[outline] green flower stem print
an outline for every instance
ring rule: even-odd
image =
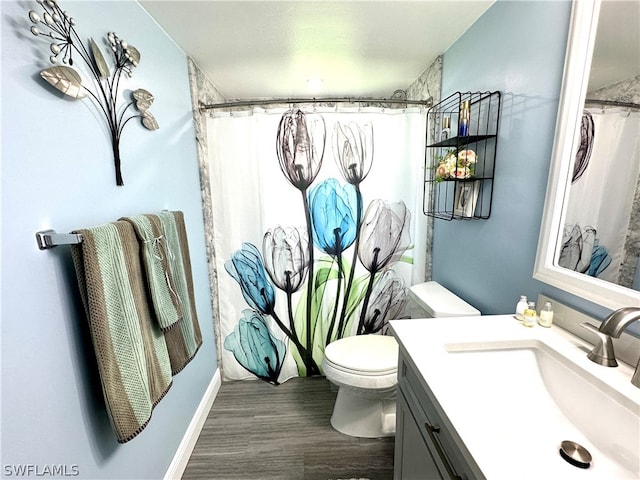
[[[340,297],[344,271],[342,257],[342,253],[355,242],[357,228],[357,221],[354,217],[358,207],[357,194],[353,186],[348,184],[344,188],[340,186],[337,180],[333,178],[329,178],[311,189],[309,195],[309,199],[313,228],[313,239],[316,246],[336,260],[338,269],[337,285],[335,299]],[[333,334],[339,303],[335,300],[329,328],[326,330],[325,345],[329,344],[334,335]]]
[[[276,146],[280,168],[287,181],[301,193],[306,229],[278,226],[267,231],[262,238],[262,253],[251,243],[244,243],[225,264],[226,270],[237,282],[248,305],[234,331],[225,339],[224,346],[247,371],[268,382],[277,384],[286,353],[291,355],[301,376],[319,375],[326,345],[346,335],[384,333],[389,319],[396,318],[403,310],[407,297],[407,290],[401,277],[392,268],[410,246],[410,215],[404,202],[390,204],[381,200],[373,200],[363,215],[364,204],[360,186],[371,170],[373,154],[373,130],[371,124],[335,124],[333,141],[333,153],[346,183],[342,185],[333,177],[314,184],[322,165],[325,146],[325,123],[321,116],[298,111],[285,112],[278,126]],[[276,311],[276,288],[285,294],[287,317],[283,322]],[[271,317],[274,323],[293,345],[287,350],[270,329],[267,317]],[[362,275],[356,275],[358,261],[364,268]],[[317,259],[313,253],[316,248],[324,254]],[[346,259],[349,249],[353,250],[351,263]]]
[[[373,126],[369,123],[362,125],[355,123],[344,124],[337,122],[334,129],[333,146],[334,156],[342,175],[348,183],[354,186],[356,194],[356,237],[352,265],[356,265],[359,242],[359,229],[362,218],[362,195],[360,189],[360,184],[367,176],[372,166],[373,158]],[[345,322],[349,305],[348,305],[356,268],[352,268],[349,275],[343,302],[338,328],[338,339],[344,336],[346,327]]]
[[[281,170],[289,182],[301,192],[309,242],[309,281],[306,300],[306,313],[307,317],[306,328],[306,352],[305,365],[308,369],[313,363],[311,350],[312,338],[311,308],[312,304],[314,269],[314,259],[311,218],[308,204],[307,191],[319,172],[323,160],[326,132],[324,120],[321,115],[309,115],[299,110],[285,113],[282,117],[277,132],[276,150]],[[314,370],[309,374],[318,374],[319,370]]]

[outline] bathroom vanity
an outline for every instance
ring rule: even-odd
[[[429,388],[406,352],[401,350],[399,358],[397,399],[394,480],[429,479],[471,479],[484,477],[449,421]]]
[[[479,317],[402,320],[391,321],[393,333],[400,345],[396,423],[395,480],[468,479],[573,479],[640,479],[640,390],[629,383],[634,369],[623,362],[616,368],[603,367],[587,359],[591,345],[563,328],[524,327],[511,314]],[[559,453],[562,441],[576,442],[588,450],[593,459],[588,468],[579,468],[567,462]]]

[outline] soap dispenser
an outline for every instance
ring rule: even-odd
[[[520,299],[517,303],[515,313],[516,320],[517,319],[521,321],[524,319],[524,313],[526,309],[528,304],[526,295],[522,295],[521,294]]]
[[[552,326],[554,311],[553,313],[551,302],[546,300],[542,309],[541,309],[538,321],[539,325],[548,328]]]
[[[527,327],[532,327],[536,324],[536,320],[537,316],[535,302],[529,301],[527,307],[524,312],[523,321],[522,319],[522,324]]]

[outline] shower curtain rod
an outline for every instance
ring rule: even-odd
[[[625,102],[614,101],[594,99],[586,99],[585,104],[589,103],[602,105],[609,106],[614,106],[630,108],[635,109],[640,109],[640,104]]]
[[[211,104],[205,104],[200,101],[200,110],[205,110],[227,108],[268,105],[281,104],[305,104],[328,103],[382,103],[393,104],[416,105],[421,105],[429,107],[433,106],[433,97],[423,100],[412,100],[393,98],[379,98],[357,97],[331,97],[329,98],[296,98],[278,99],[256,100],[240,101]]]

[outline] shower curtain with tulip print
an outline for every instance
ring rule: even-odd
[[[616,107],[608,108],[586,108],[583,113],[572,177],[568,195],[562,241],[558,254],[558,265],[610,282],[619,283],[619,272],[625,256],[625,242],[630,234],[629,225],[632,206],[640,171],[640,143],[638,135],[640,128],[640,112]]]
[[[215,114],[208,118],[207,128],[214,223],[214,247],[218,277],[219,327],[224,379],[258,378],[276,385],[292,377],[322,374],[323,349],[330,342],[348,335],[386,333],[388,319],[402,317],[410,284],[424,281],[426,257],[426,223],[422,211],[424,145],[426,112],[420,109],[388,110],[370,108],[351,111],[262,110]]]

